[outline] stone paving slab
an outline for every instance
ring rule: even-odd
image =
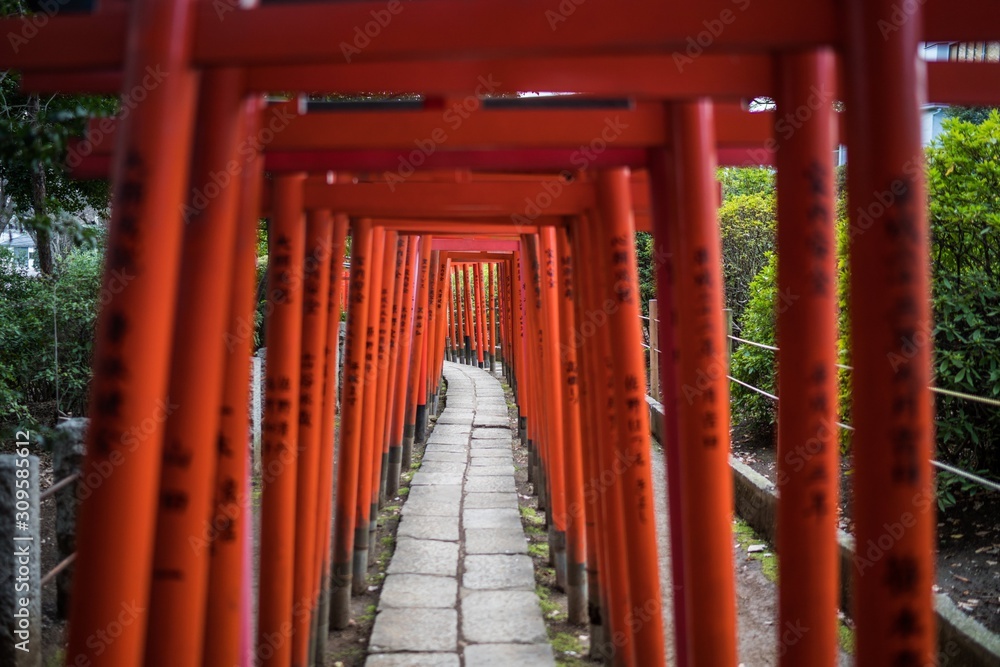
[[[486,377],[481,380],[476,381],[475,385],[477,390],[477,399],[481,399],[485,397],[497,397],[504,400],[505,395],[501,386],[498,381],[491,377]]]
[[[481,528],[474,528],[464,530],[464,546],[467,554],[527,554],[527,541],[522,530],[515,531],[503,529]]]
[[[548,644],[475,644],[466,647],[463,654],[465,667],[510,667],[516,665],[520,667],[543,667],[555,665],[552,649]]]
[[[461,633],[468,643],[543,643],[547,641],[547,635],[537,597],[534,591],[468,591],[463,593],[461,601],[462,616]]]
[[[469,458],[466,452],[430,450],[428,448],[423,457],[424,462],[436,461],[449,462],[458,462],[463,463]]]
[[[503,439],[491,438],[489,439],[475,439],[471,441],[470,450],[483,449],[502,449],[510,452],[510,439]]]
[[[411,486],[433,485],[442,484],[449,485],[460,484],[462,481],[462,473],[425,472],[419,469],[413,476],[411,482]]]
[[[387,569],[387,574],[421,574],[447,576],[455,577],[458,571],[458,543],[400,537],[397,542],[397,546]]]
[[[421,466],[418,473],[455,473],[464,474],[468,466],[466,462],[462,461],[451,462],[431,460],[429,461],[424,461]]]
[[[515,472],[513,464],[503,464],[499,465],[479,466],[469,467],[468,472],[468,476],[504,476],[508,475],[513,476]]]
[[[452,577],[411,574],[390,574],[385,578],[379,601],[379,609],[388,608],[447,608],[454,609],[457,599],[457,581]],[[487,586],[478,586],[478,588],[487,588]],[[512,588],[502,586],[496,588]]]
[[[419,498],[409,500],[402,505],[401,512],[403,516],[415,515],[426,516],[443,516],[458,517],[461,505],[460,502],[453,502],[444,500],[438,501],[426,498]]]
[[[485,401],[476,406],[476,415],[502,415],[506,417],[510,412],[506,402],[502,403],[488,403]]]
[[[450,444],[465,445],[468,443],[470,431],[455,433],[441,433],[437,431],[439,427],[435,427],[434,432],[427,438],[427,446],[438,444]],[[439,428],[442,428],[450,425],[443,425]]]
[[[425,445],[424,453],[454,453],[465,454],[470,450],[470,445],[466,438],[460,442],[450,443],[432,443]]]
[[[480,509],[464,508],[462,514],[463,528],[491,528],[495,529],[506,528],[522,528],[519,510],[507,508],[496,508]]]
[[[476,412],[477,416],[487,414],[486,410],[492,409],[494,415],[499,408],[507,408],[506,396],[499,394],[490,394],[482,396],[483,388],[477,388],[477,399]]]
[[[450,541],[455,541],[459,540],[458,517],[442,516],[424,516],[408,514],[401,518],[397,532],[397,537],[412,537],[423,539]]]
[[[510,445],[510,431],[505,418],[503,425],[498,427],[477,425],[472,432],[472,436],[473,440],[490,439],[506,439],[509,447]]]
[[[509,422],[507,414],[489,414],[477,411],[473,423],[474,427],[509,427]]]
[[[513,456],[504,456],[503,453],[497,454],[495,450],[481,450],[471,454],[469,461],[469,468],[481,466],[492,466],[508,464],[513,464]],[[485,451],[492,451],[492,454],[484,454]]]
[[[448,408],[439,415],[436,422],[438,425],[451,424],[472,425],[473,419],[468,413],[463,411],[458,408]]]
[[[457,504],[461,502],[463,492],[461,483],[452,485],[438,485],[431,487],[427,486],[415,487],[410,488],[408,499],[423,498],[436,501],[444,501],[453,502]]]
[[[476,458],[506,458],[512,460],[512,452],[509,450],[494,448],[474,448],[468,452],[473,460],[473,464]]]
[[[393,653],[391,654],[373,654],[368,657],[365,663],[365,667],[459,667],[460,663],[458,655],[454,653]]]
[[[516,492],[515,483],[513,475],[509,477],[467,477],[465,484],[465,490],[468,492],[485,492],[489,491],[500,492]]]
[[[518,503],[516,494],[497,492],[477,492],[466,494],[463,505],[464,509],[483,508],[506,508],[518,510]]]
[[[368,649],[373,652],[416,651],[451,652],[457,650],[457,612],[453,609],[424,609],[417,612],[407,609],[387,609],[377,614]]]
[[[521,590],[534,591],[535,581],[532,559],[526,555],[507,555],[491,554],[489,555],[467,555],[464,560],[464,573],[462,581],[465,588],[483,590]]]
[[[442,436],[446,435],[451,436],[468,435],[472,429],[469,425],[449,424],[438,424],[434,429],[432,436]]]

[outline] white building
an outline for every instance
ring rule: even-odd
[[[922,57],[927,62],[946,61],[997,62],[1000,58],[1000,42],[928,42],[923,44]],[[947,105],[937,104],[927,104],[923,107],[922,130],[922,141],[925,146],[938,136],[942,130],[942,122]]]
[[[34,241],[30,235],[26,232],[14,230],[12,226],[8,226],[7,230],[0,234],[0,247],[12,251],[19,264],[27,268],[28,275],[38,275],[37,262],[37,253]]]

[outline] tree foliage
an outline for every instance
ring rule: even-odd
[[[95,221],[108,217],[109,189],[106,181],[73,181],[65,167],[66,157],[71,138],[82,136],[88,117],[114,114],[118,102],[111,97],[24,94],[19,88],[19,74],[0,71],[0,232],[13,223],[28,231],[35,241],[41,270],[50,274],[54,267],[53,251],[66,251],[82,243],[92,243],[101,226]],[[92,212],[89,220],[83,220],[83,212]]]
[[[773,169],[766,167],[720,167],[717,173],[717,178],[720,182],[722,187],[722,198],[723,202],[735,196],[757,194],[773,196],[775,185],[775,173]]]
[[[656,259],[653,234],[647,232],[635,232],[635,246],[642,315],[648,315],[648,303],[650,299],[656,298],[656,273],[658,269]]]
[[[967,122],[975,124],[980,124],[987,120],[992,112],[999,110],[994,107],[977,107],[949,106],[944,113],[946,118],[955,118]]]

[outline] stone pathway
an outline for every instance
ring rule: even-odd
[[[397,547],[388,568],[369,645],[366,667],[498,667],[548,667],[555,664],[535,590],[534,573],[518,511],[507,404],[500,383],[486,371],[445,361],[444,373],[448,383],[447,404],[427,442],[422,465],[413,477],[397,534]]]

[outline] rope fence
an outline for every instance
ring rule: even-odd
[[[955,475],[996,492],[1000,492],[1000,483],[932,458],[930,463],[939,469]],[[935,393],[1000,408],[1000,400],[932,386],[930,390]],[[653,372],[654,366],[658,368],[658,361],[654,358],[660,354],[660,350],[643,343],[644,348],[650,350],[650,374],[649,393],[655,400],[660,400],[659,391],[653,388],[658,386],[658,377],[654,383]],[[728,373],[727,378],[736,384],[776,402],[780,401],[778,396],[739,379]],[[726,338],[734,342],[774,352],[780,351],[777,346],[767,344],[742,338],[729,333]],[[653,343],[653,335],[660,321],[655,317],[656,307],[656,300],[650,300],[650,316],[639,316],[649,323],[650,342]],[[843,430],[850,432],[856,430],[849,424],[838,422],[835,424]],[[852,366],[837,363],[836,368],[848,371],[854,371]]]

